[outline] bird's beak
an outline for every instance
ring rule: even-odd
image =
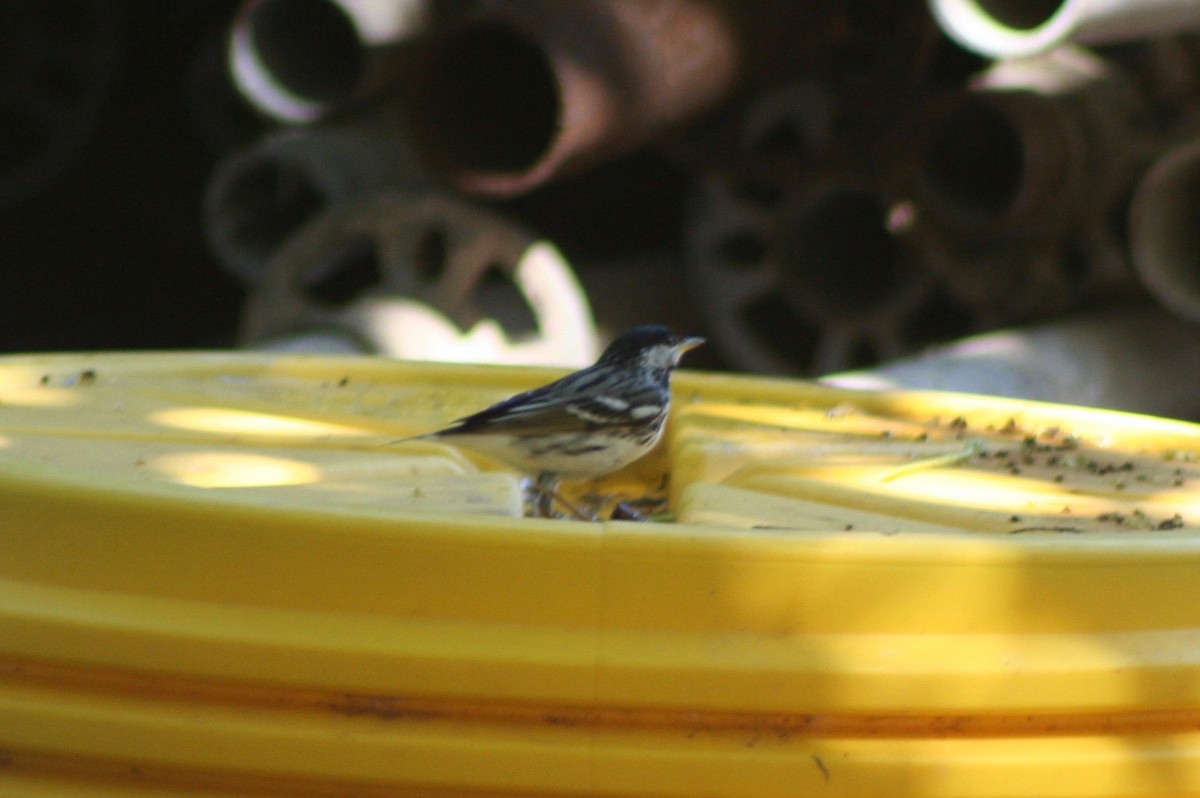
[[[705,343],[705,339],[701,337],[690,337],[682,340],[676,345],[676,350],[680,356],[689,351],[696,348]]]

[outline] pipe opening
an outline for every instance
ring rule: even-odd
[[[285,162],[266,160],[252,165],[230,179],[220,199],[221,215],[231,221],[228,236],[231,242],[248,257],[257,261],[266,261],[287,238],[309,220],[325,209],[327,203],[324,195],[311,181],[306,170]]]
[[[776,206],[786,198],[786,187],[777,173],[771,176],[761,175],[742,175],[737,177],[731,188],[731,192],[736,198],[754,206],[769,210]]]
[[[733,232],[728,234],[717,241],[714,248],[715,253],[723,263],[735,268],[743,269],[756,268],[764,262],[767,254],[767,246],[760,236],[752,232],[743,230]]]
[[[752,141],[747,148],[750,155],[755,158],[771,158],[790,157],[799,160],[808,160],[816,149],[806,133],[796,121],[787,117],[776,119]]]
[[[941,287],[936,287],[925,299],[918,308],[908,316],[901,326],[901,335],[904,342],[912,348],[919,348],[935,342],[951,340],[965,336],[977,328],[977,320],[971,309],[963,303],[957,300]]]
[[[1040,27],[1052,18],[1069,0],[977,0],[980,10],[1004,26],[1017,30],[1031,30]]]
[[[296,96],[321,104],[335,104],[350,97],[361,79],[364,63],[362,46],[352,22],[342,10],[327,0],[265,0],[252,9],[247,23],[252,46],[264,68],[275,82]]]
[[[498,23],[477,23],[443,44],[430,64],[426,111],[430,116],[435,143],[457,168],[475,172],[522,173],[538,162],[550,148],[561,122],[557,79],[544,51],[534,42],[514,30]]]
[[[413,253],[413,263],[416,276],[422,281],[428,283],[433,283],[439,280],[445,273],[449,256],[447,236],[444,231],[435,227],[424,232],[418,241]]]
[[[337,307],[347,305],[382,283],[383,276],[378,245],[373,238],[365,234],[351,237],[334,244],[322,255],[304,277],[301,289],[307,298],[318,303]]]
[[[822,334],[821,329],[810,320],[801,316],[779,295],[771,293],[750,302],[739,309],[739,317],[751,336],[767,351],[774,353],[804,373],[811,369]]]
[[[1091,258],[1078,240],[1073,240],[1066,243],[1059,253],[1056,262],[1060,274],[1064,281],[1072,288],[1083,286],[1091,275],[1093,270]]]
[[[1014,205],[1024,176],[1025,150],[1021,135],[1007,115],[991,103],[969,99],[957,104],[930,136],[925,154],[924,167],[926,184],[951,211],[957,210],[973,217],[989,217],[1004,213]]]
[[[876,343],[868,337],[863,336],[855,339],[845,354],[845,364],[839,368],[854,369],[864,368],[878,363],[881,359]]]
[[[509,340],[529,340],[538,333],[538,321],[527,299],[502,265],[498,263],[491,263],[484,271],[477,286],[476,302],[485,314],[500,324]]]
[[[887,230],[886,209],[873,194],[861,190],[841,189],[830,193],[791,218],[780,239],[784,278],[801,306],[819,308],[838,315],[861,316],[884,305],[894,296],[902,281],[902,253],[897,242]]]

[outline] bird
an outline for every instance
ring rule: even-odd
[[[536,491],[544,502],[557,497],[554,491],[560,479],[577,480],[594,479],[616,470],[644,456],[658,443],[663,433],[670,406],[670,378],[685,353],[705,342],[701,337],[678,337],[668,327],[654,324],[635,327],[614,338],[594,364],[540,387],[515,395],[417,438],[459,444],[491,457],[522,472],[536,476]]]

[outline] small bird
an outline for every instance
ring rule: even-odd
[[[542,496],[551,495],[559,478],[590,480],[616,470],[647,454],[661,438],[670,406],[670,376],[683,354],[705,342],[703,338],[679,338],[663,325],[646,325],[625,331],[607,347],[595,364],[538,388],[512,396],[479,412],[455,421],[451,426],[418,438],[441,439],[474,449],[529,474],[537,474],[537,486]]]

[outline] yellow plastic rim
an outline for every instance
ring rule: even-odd
[[[0,359],[0,741],[11,794],[275,793],[719,795],[823,793],[849,795],[1151,795],[1200,791],[1200,547],[1197,536],[1200,427],[1118,413],[965,396],[857,393],[786,381],[680,373],[669,440],[661,451],[588,491],[651,493],[668,473],[675,523],[583,522],[523,519],[520,477],[438,443],[393,443],[555,376],[547,371],[244,354],[33,355]]]

